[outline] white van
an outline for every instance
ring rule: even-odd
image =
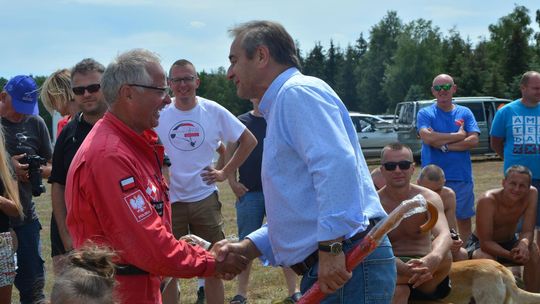
[[[473,154],[481,154],[493,152],[490,147],[489,137],[489,133],[495,113],[498,109],[511,101],[507,99],[502,99],[494,97],[454,97],[454,103],[468,107],[474,115],[480,129],[481,133],[479,137],[479,145],[470,152]],[[434,98],[433,100],[426,100],[401,102],[396,105],[395,112],[396,117],[394,123],[397,134],[398,141],[408,146],[412,149],[414,157],[416,161],[420,161],[421,145],[422,143],[416,128],[416,118],[419,110],[436,102]]]

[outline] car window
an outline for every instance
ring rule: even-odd
[[[479,102],[478,103],[474,102],[475,103],[466,103],[460,104],[467,107],[472,111],[472,112],[477,122],[485,122],[485,118],[483,106],[483,103]]]
[[[414,111],[414,107],[413,103],[406,103],[400,105],[400,109],[398,111],[398,124],[402,124],[409,125],[413,123]]]

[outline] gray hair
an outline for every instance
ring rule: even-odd
[[[245,51],[248,59],[252,59],[258,46],[259,47],[263,45],[268,47],[270,55],[277,63],[298,68],[300,68],[300,61],[297,54],[297,50],[294,42],[292,38],[282,25],[276,22],[270,21],[251,21],[239,25],[229,30],[232,37],[236,39],[240,38],[242,47]]]
[[[504,177],[506,179],[508,178],[510,174],[514,173],[519,174],[523,174],[528,176],[529,178],[529,184],[533,183],[532,182],[532,173],[529,168],[526,167],[522,165],[512,165],[514,166],[510,166],[505,172]]]
[[[107,67],[102,77],[101,84],[103,94],[107,103],[111,106],[116,100],[121,86],[128,84],[132,84],[151,85],[152,80],[147,70],[148,65],[153,63],[160,64],[160,60],[156,53],[143,49],[133,49],[117,56]]]
[[[103,65],[92,58],[85,58],[76,64],[71,70],[71,81],[73,81],[73,79],[74,75],[78,73],[83,75],[92,72],[98,72],[102,75],[104,73],[105,69],[104,65]]]
[[[426,179],[430,181],[437,182],[445,179],[445,175],[443,170],[439,166],[432,164],[425,166],[421,171],[418,178],[419,181]]]

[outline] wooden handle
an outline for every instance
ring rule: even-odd
[[[429,219],[427,222],[420,226],[420,230],[424,233],[430,231],[436,223],[438,219],[438,211],[434,204],[430,203],[432,202],[427,201],[427,210],[429,214]]]

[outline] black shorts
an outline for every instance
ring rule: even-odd
[[[449,295],[451,291],[451,283],[448,275],[437,287],[434,293],[428,294],[424,293],[415,288],[412,288],[412,284],[408,286],[411,291],[409,298],[409,300],[437,300],[442,299]]]
[[[53,214],[51,217],[50,231],[51,249],[51,257],[56,257],[54,256],[62,255],[66,253],[64,246],[59,233],[58,227]]]
[[[465,247],[467,251],[469,259],[472,259],[473,252],[476,250],[481,248],[479,238],[473,234],[472,233]],[[514,238],[508,241],[504,242],[497,242],[500,246],[509,251],[511,251],[515,246],[518,242],[518,238],[517,235],[514,235]],[[515,262],[509,260],[501,257],[496,257],[496,259],[499,263],[504,264],[515,264]]]

